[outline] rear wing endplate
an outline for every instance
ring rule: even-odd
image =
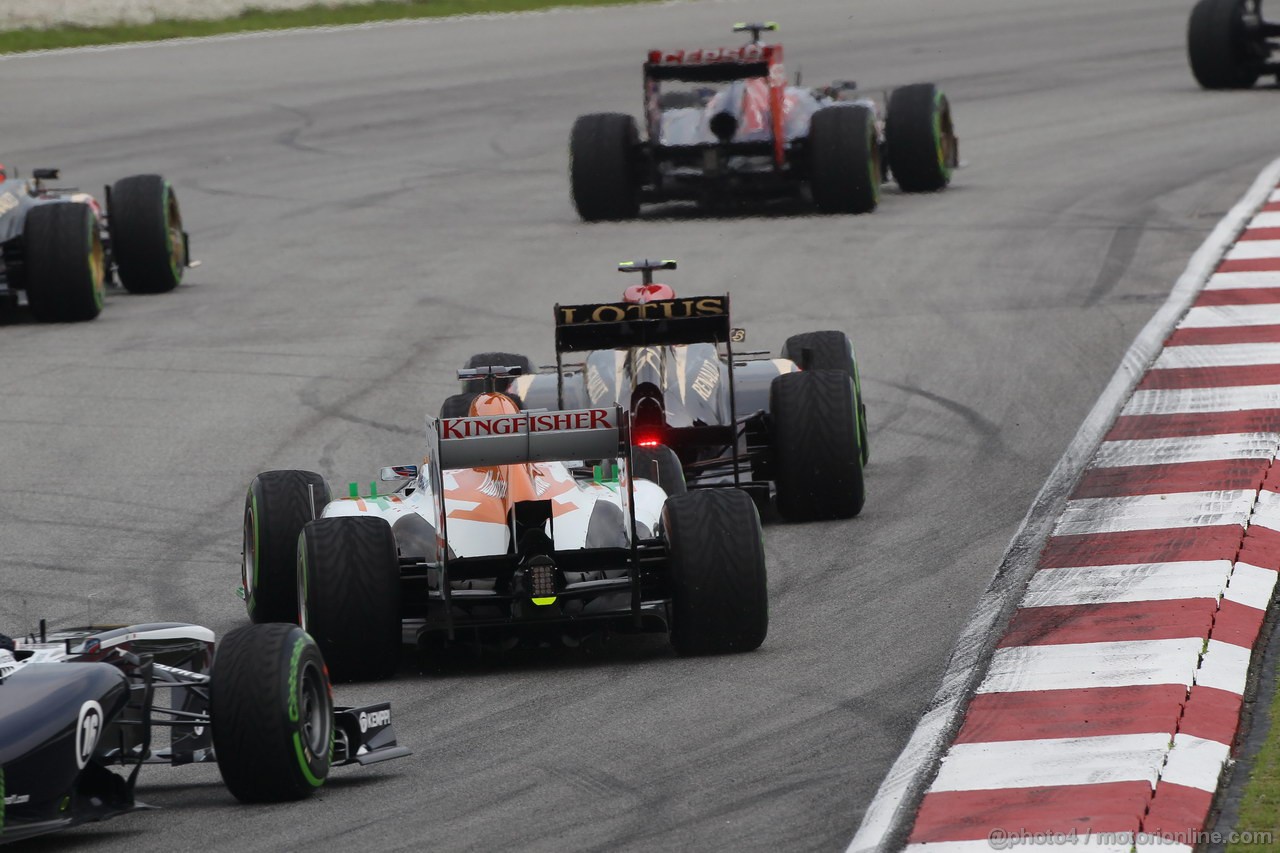
[[[555,306],[555,343],[557,355],[567,352],[663,345],[676,345],[707,342],[724,343],[730,341],[731,331],[728,294],[721,296],[708,296],[636,303],[611,303]]]

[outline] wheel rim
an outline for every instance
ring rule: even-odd
[[[298,604],[298,623],[304,631],[310,632],[308,607],[307,602],[307,569],[304,550],[299,548],[298,566],[296,573],[296,592]]]
[[[257,544],[255,519],[252,509],[247,509],[245,515],[242,552],[242,580],[245,591],[246,600],[252,603],[254,584],[257,568]]]
[[[166,184],[166,239],[172,273],[175,279],[180,278],[187,261],[183,233],[182,220],[176,197]]]
[[[88,263],[92,283],[93,297],[96,306],[100,311],[104,304],[106,271],[105,250],[97,222],[91,224],[91,231]]]
[[[329,719],[323,675],[313,662],[307,662],[302,671],[299,684],[299,726],[304,744],[310,756],[323,756],[327,754],[329,737]]]
[[[955,159],[955,140],[948,100],[939,92],[936,96],[933,127],[939,168],[944,177],[949,178],[952,171],[951,165]]]

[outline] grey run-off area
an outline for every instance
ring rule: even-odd
[[[111,297],[99,321],[77,326],[0,326],[0,626],[82,623],[89,606],[98,621],[193,620],[223,632],[246,619],[236,596],[243,489],[259,469],[314,467],[342,494],[346,483],[419,458],[422,416],[456,388],[451,372],[473,352],[498,349],[551,358],[551,305],[616,298],[625,283],[612,264],[632,257],[678,257],[681,267],[667,279],[682,295],[729,292],[750,347],[776,350],[789,333],[845,328],[858,348],[872,429],[867,511],[856,521],[768,528],[771,634],[757,654],[678,660],[656,639],[597,653],[549,653],[491,663],[408,664],[393,683],[338,687],[340,702],[390,697],[412,758],[342,775],[316,800],[282,808],[237,808],[210,767],[146,769],[141,799],[166,808],[79,830],[31,849],[171,850],[175,836],[215,849],[830,850],[843,848],[932,695],[960,630],[1035,494],[1129,345],[1208,233],[1277,151],[1278,92],[1202,93],[1191,80],[1182,47],[1188,4],[1169,0],[792,0],[786,4],[733,0],[268,36],[1,60],[0,110],[10,117],[0,158],[9,167],[53,166],[87,189],[132,173],[159,171],[175,182],[201,266],[175,294]],[[732,21],[781,17],[789,67],[814,84],[851,77],[871,89],[935,79],[953,98],[965,167],[945,194],[906,198],[890,188],[872,216],[702,216],[674,207],[631,224],[583,226],[568,201],[566,137],[579,112],[640,109],[639,65],[647,48],[734,43]]]

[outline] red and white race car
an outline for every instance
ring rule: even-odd
[[[634,117],[617,112],[580,116],[570,138],[572,198],[583,220],[629,220],[638,215],[641,203],[691,199],[711,205],[734,197],[795,195],[806,190],[821,212],[865,213],[878,206],[881,182],[891,178],[906,192],[930,192],[946,188],[959,158],[949,100],[935,84],[923,82],[894,89],[883,106],[845,80],[817,90],[787,83],[782,45],[761,43],[760,33],[776,29],[776,24],[736,24],[733,30],[751,33],[751,43],[737,47],[649,52],[645,66],[644,138],[640,138]]]

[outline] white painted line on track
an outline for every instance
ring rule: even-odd
[[[1045,569],[1033,574],[1019,608],[1114,603],[1161,600],[1217,599],[1222,593],[1232,575],[1232,563],[1228,560],[1217,560]]]
[[[1194,679],[1195,685],[1216,688],[1242,695],[1246,688],[1251,649],[1217,640],[1210,639]]]
[[[1278,158],[1264,169],[1238,203],[1222,219],[1192,257],[1166,301],[1141,330],[1120,365],[1043,486],[1013,538],[993,578],[961,633],[942,678],[939,690],[864,813],[862,821],[848,848],[848,853],[882,853],[902,846],[910,830],[919,800],[963,718],[964,708],[994,651],[999,634],[1025,588],[1058,511],[1126,399],[1160,351],[1164,341],[1213,274],[1222,255],[1265,199],[1279,196],[1280,162]]]
[[[1204,289],[1211,290],[1258,288],[1280,287],[1280,272],[1272,272],[1261,271],[1257,272],[1229,272],[1217,273],[1210,278]]]
[[[1211,388],[1175,389],[1160,389],[1135,392],[1122,410],[1122,415],[1141,415],[1244,411],[1280,408],[1280,384]]]
[[[929,790],[933,792],[975,789],[974,780],[981,779],[981,789],[1046,787],[1064,785],[1078,785],[1140,780],[1155,784],[1169,748],[1169,732],[1148,733],[1082,738],[1030,740],[957,744],[951,748]]]
[[[1214,513],[1190,512],[1179,514],[1116,516],[1104,518],[1059,521],[1054,528],[1054,536],[1073,536],[1125,532],[1144,530],[1173,530],[1191,527],[1202,527],[1226,525],[1238,525],[1243,529],[1248,509]]]
[[[1258,305],[1203,306],[1192,307],[1179,325],[1178,329],[1252,326],[1280,324],[1280,304],[1262,304]]]
[[[1102,442],[1090,468],[1102,468],[1197,462],[1236,459],[1271,459],[1280,443],[1280,433],[1240,433],[1201,436],[1127,440]]]
[[[987,675],[976,692],[985,693],[1165,684],[1191,685],[1203,644],[1202,638],[1005,647],[995,650]]]
[[[1251,565],[1240,561],[1235,566],[1228,585],[1224,592],[1224,599],[1264,611],[1269,607],[1277,583],[1278,573],[1275,569],[1268,569]]]
[[[1243,343],[1224,345],[1203,345],[1170,347],[1164,350],[1153,365],[1154,370],[1164,369],[1222,367],[1280,364],[1280,343]]]
[[[1160,782],[1167,782],[1212,792],[1216,791],[1223,768],[1230,756],[1230,747],[1226,744],[1177,732],[1173,739],[1175,745],[1168,752],[1166,763],[1160,774]]]
[[[1246,230],[1256,228],[1280,227],[1280,212],[1276,211],[1265,211],[1256,215],[1246,226]]]

